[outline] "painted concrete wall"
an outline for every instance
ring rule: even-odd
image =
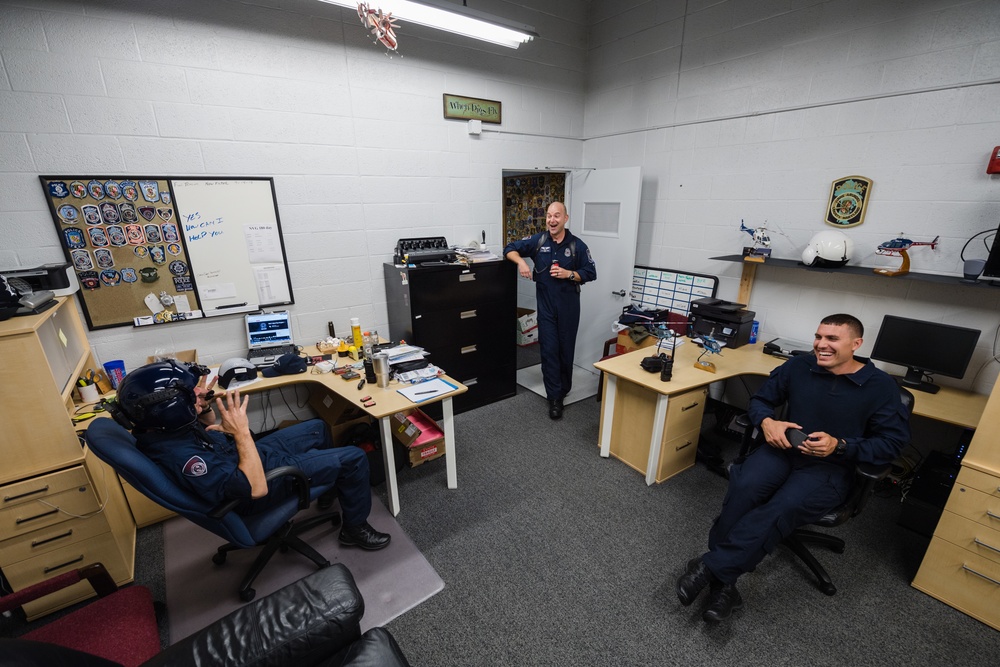
[[[37,177],[41,174],[273,175],[296,302],[293,307],[295,338],[310,343],[326,335],[328,320],[347,332],[349,317],[358,316],[365,326],[388,332],[382,271],[399,238],[443,235],[452,243],[470,243],[486,228],[488,244],[499,250],[501,168],[581,164],[586,31],[580,2],[564,0],[533,10],[518,2],[477,2],[472,6],[535,26],[542,37],[516,51],[414,26],[399,29],[399,52],[392,57],[370,41],[354,12],[311,0],[276,0],[272,2],[57,0],[0,4],[0,267],[27,267],[63,259]],[[214,364],[246,352],[241,315],[145,329],[118,328],[90,333],[92,344],[101,360],[122,358],[133,368],[155,349],[198,349],[202,359]],[[503,100],[503,132],[469,136],[466,122],[442,119],[442,92]]]
[[[414,27],[400,32],[400,53],[391,58],[369,41],[353,13],[312,0],[131,2],[117,0],[2,2],[0,12],[0,267],[32,266],[62,258],[36,175],[97,172],[178,175],[274,175],[295,293],[295,336],[308,343],[324,335],[328,319],[344,330],[351,315],[378,329],[387,329],[381,267],[400,237],[444,235],[453,243],[472,241],[484,227],[494,249],[500,238],[500,173],[503,168],[642,165],[644,178],[638,262],[715,274],[723,278],[722,297],[736,298],[740,267],[709,258],[738,252],[748,238],[737,230],[740,220],[770,228],[775,256],[793,258],[822,223],[831,180],[858,173],[876,181],[865,225],[848,230],[856,245],[855,263],[891,265],[896,261],[874,257],[874,247],[900,233],[919,241],[942,236],[938,250],[914,249],[913,270],[958,275],[961,244],[975,232],[998,226],[1000,184],[984,173],[987,156],[1000,137],[1000,6],[997,2],[808,0],[513,1],[477,0],[471,6],[532,25],[542,37],[514,51]],[[1000,292],[869,277],[825,277],[762,267],[750,303],[762,322],[764,335],[809,339],[819,316],[843,309],[861,316],[873,334],[886,311],[982,328],[983,338],[964,385],[987,391],[998,373],[996,362],[985,367],[1000,319]],[[139,364],[152,350],[196,347],[209,363],[243,353],[241,317],[228,317],[147,330],[114,329],[90,335],[98,356]],[[470,138],[464,123],[441,119],[443,91],[504,101],[502,130]]]
[[[875,180],[865,223],[846,230],[855,244],[853,264],[899,267],[900,259],[875,256],[876,245],[900,235],[923,242],[940,235],[938,249],[913,248],[911,270],[961,276],[961,246],[974,234],[1000,224],[1000,177],[985,174],[988,156],[1000,137],[1000,3],[927,0],[908,2],[701,0],[654,2],[594,0],[589,33],[585,157],[588,167],[642,165],[644,177],[637,262],[720,275],[723,298],[736,299],[742,266],[709,259],[739,253],[750,237],[739,231],[740,222],[769,228],[775,257],[796,258],[815,232],[833,228],[823,223],[832,180],[856,173]],[[863,276],[832,276],[766,267],[759,269],[750,305],[758,314],[764,338],[780,336],[810,341],[820,317],[845,310],[862,318],[869,330],[862,352],[869,352],[884,313],[931,319],[982,329],[981,343],[964,382],[940,380],[988,391],[997,376],[998,363],[990,362],[1000,317],[1000,288],[986,289]],[[980,242],[969,246],[965,257],[986,257]]]

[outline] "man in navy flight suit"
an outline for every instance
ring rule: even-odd
[[[718,623],[742,605],[742,597],[735,587],[738,576],[753,571],[759,562],[796,528],[816,521],[845,500],[851,488],[856,462],[884,465],[893,461],[910,438],[908,416],[895,381],[866,358],[853,356],[862,343],[863,324],[848,313],[824,317],[814,335],[813,354],[793,357],[774,370],[748,404],[748,416],[761,431],[765,441],[742,462],[731,466],[729,487],[720,514],[709,533],[708,552],[690,562],[675,586],[681,604],[690,605],[705,587],[711,589],[703,620]],[[796,448],[785,433],[790,428],[804,431],[809,437]],[[775,409],[787,403],[787,417],[779,420]]]
[[[561,419],[563,412],[563,399],[571,389],[575,345],[580,316],[580,285],[596,279],[596,267],[589,250],[585,243],[565,228],[569,218],[563,202],[552,202],[547,209],[546,220],[547,230],[524,239],[508,243],[504,250],[504,257],[518,265],[519,274],[530,281],[534,274],[524,258],[533,258],[542,371],[551,419]]]
[[[250,431],[247,410],[249,399],[236,389],[214,400],[222,418],[218,424],[210,401],[212,385],[206,385],[207,367],[168,361],[149,364],[127,374],[118,390],[117,406],[130,419],[138,448],[180,485],[214,505],[229,499],[242,499],[235,511],[241,515],[254,514],[293,493],[283,480],[266,481],[265,472],[285,465],[301,469],[315,486],[336,485],[334,490],[341,503],[344,524],[338,537],[341,544],[375,551],[389,545],[390,535],[376,531],[367,521],[371,506],[371,492],[367,457],[361,449],[352,446],[334,448],[326,424],[317,418],[276,431],[255,441]],[[320,507],[333,502],[325,493],[319,500]]]

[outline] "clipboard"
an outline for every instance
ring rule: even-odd
[[[458,387],[438,377],[421,383],[398,389],[397,391],[413,403],[420,403],[449,393],[458,389]]]

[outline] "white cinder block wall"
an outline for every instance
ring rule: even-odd
[[[536,27],[542,37],[517,51],[413,26],[399,28],[399,53],[391,58],[370,41],[355,12],[312,0],[222,0],[0,1],[0,268],[26,267],[64,259],[38,180],[38,174],[247,175],[273,176],[296,303],[292,307],[295,337],[311,343],[326,335],[328,320],[347,332],[349,317],[358,316],[364,325],[388,333],[382,269],[400,238],[443,235],[452,243],[469,243],[486,228],[488,244],[499,249],[502,168],[581,164],[585,52],[584,2],[529,3],[482,0],[471,5]],[[89,333],[99,359],[123,358],[134,369],[154,350],[198,348],[201,359],[214,364],[246,351],[241,315],[140,329],[118,328]],[[503,131],[527,133],[468,135],[466,123],[442,119],[443,92],[503,100]]]
[[[959,249],[970,235],[1000,222],[1000,179],[984,174],[987,157],[1000,134],[1000,2],[984,1],[729,0],[470,0],[469,6],[536,26],[540,38],[514,51],[415,27],[400,30],[400,57],[388,58],[366,38],[353,13],[312,0],[223,1],[0,0],[0,268],[24,267],[63,259],[37,178],[38,174],[273,175],[296,298],[295,336],[308,342],[324,336],[328,319],[344,330],[351,315],[380,330],[387,329],[381,266],[400,237],[443,235],[453,242],[471,241],[485,227],[492,247],[500,242],[500,175],[502,168],[642,165],[644,174],[638,262],[720,275],[723,298],[736,298],[740,266],[708,259],[738,252],[748,238],[738,231],[739,220],[770,227],[776,257],[794,257],[822,223],[831,180],[854,173],[875,179],[866,224],[851,230],[858,264],[894,264],[873,254],[876,245],[901,233],[921,241],[941,235],[939,250],[914,249],[913,271],[959,274]],[[766,267],[759,268],[751,306],[763,323],[763,335],[810,339],[817,318],[840,309],[859,314],[874,334],[884,312],[933,318],[983,329],[983,339],[963,387],[989,358],[1000,318],[1000,292],[860,276],[827,277]],[[91,332],[100,359],[123,358],[133,368],[152,350],[195,347],[209,363],[243,353],[240,317],[148,328]],[[504,130],[470,138],[463,123],[440,118],[443,92],[503,100]],[[987,392],[998,374],[995,362],[978,375],[974,387]]]
[[[991,149],[1000,142],[1000,2],[944,0],[882,1],[820,0],[678,0],[657,2],[594,0],[590,22],[584,156],[588,167],[642,165],[644,177],[637,262],[719,275],[722,298],[736,299],[742,266],[708,258],[739,253],[750,237],[738,230],[741,218],[751,227],[767,224],[776,257],[797,258],[814,232],[833,228],[823,222],[832,180],[857,173],[875,180],[865,224],[846,231],[856,244],[853,264],[897,267],[901,260],[875,256],[875,246],[900,234],[921,242],[941,236],[939,249],[915,248],[910,253],[913,271],[961,275],[959,252],[970,235],[1000,225],[1000,177],[984,173]],[[762,323],[764,339],[780,336],[809,341],[821,316],[843,310],[858,315],[870,330],[861,353],[869,352],[884,313],[932,319],[982,329],[981,343],[964,381],[939,380],[988,393],[997,376],[998,364],[992,361],[1000,316],[1000,289],[969,288],[877,277],[823,275],[767,267],[759,268],[750,305]],[[966,257],[986,257],[982,243]]]

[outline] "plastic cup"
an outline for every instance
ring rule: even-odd
[[[102,364],[113,388],[117,390],[126,373],[125,370],[125,365],[123,360],[113,360]]]

